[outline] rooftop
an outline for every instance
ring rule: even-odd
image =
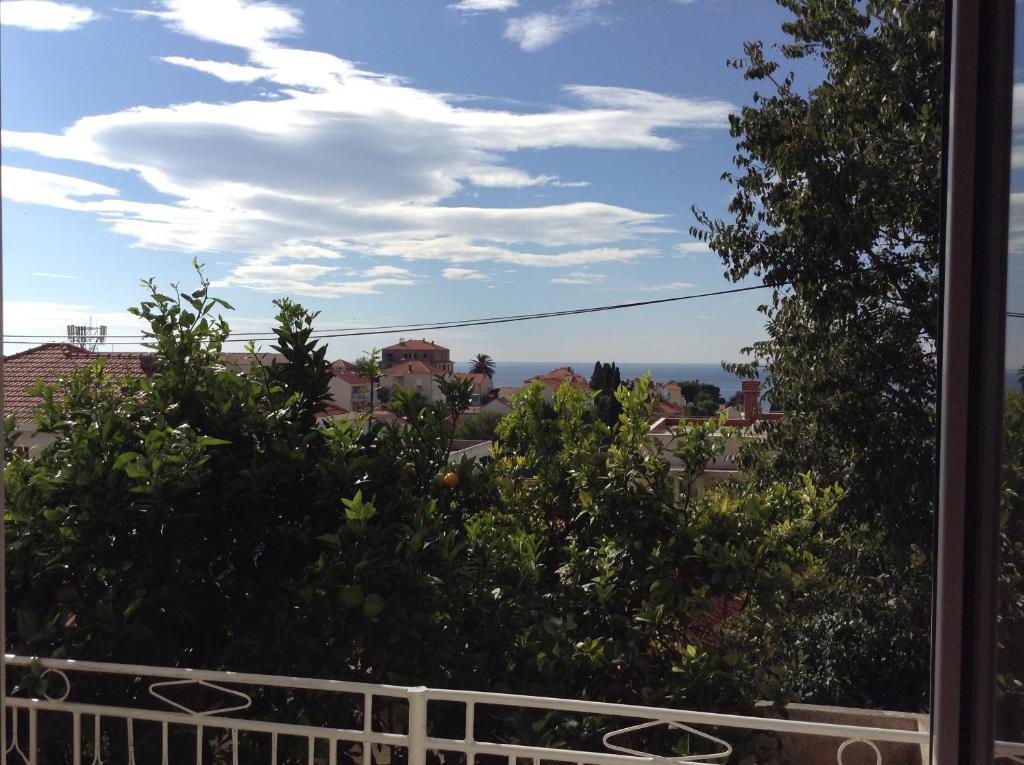
[[[400,363],[383,370],[382,374],[387,376],[396,377],[412,374],[431,375],[431,376],[444,374],[444,370],[438,369],[423,363],[422,361],[415,360],[413,361],[404,361]]]
[[[27,389],[39,381],[52,384],[82,368],[96,363],[101,360],[105,362],[105,372],[114,378],[135,377],[145,377],[152,373],[152,357],[150,353],[130,352],[101,353],[89,351],[68,343],[47,343],[4,357],[3,383],[4,416],[14,416],[18,423],[31,422],[41,399],[28,394]]]
[[[568,383],[578,388],[585,390],[589,390],[589,383],[586,378],[568,366],[555,369],[543,374],[528,378],[525,382],[529,383],[535,381],[539,381],[551,387],[560,387],[563,383]]]
[[[411,339],[402,339],[399,343],[388,346],[383,349],[385,351],[399,351],[408,350],[431,351],[448,351],[449,349],[443,346],[436,344],[432,341]]]

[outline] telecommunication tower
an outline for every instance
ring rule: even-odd
[[[105,343],[107,335],[107,325],[94,326],[90,317],[89,325],[75,325],[71,324],[67,325],[67,334],[68,342],[72,344],[93,352],[97,350],[99,346]]]

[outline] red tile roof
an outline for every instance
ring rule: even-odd
[[[95,353],[67,343],[48,343],[4,357],[4,377],[3,382],[4,416],[14,416],[19,423],[31,422],[41,399],[27,395],[27,389],[40,380],[49,384],[55,384],[62,378],[69,376],[78,369],[105,360],[105,374],[115,378],[148,376],[152,371],[152,356],[147,353],[128,352],[108,353]]]
[[[342,380],[349,384],[354,386],[369,385],[370,381],[367,379],[361,377],[354,372],[346,370],[344,371],[337,371],[332,369],[333,376]]]
[[[670,402],[658,399],[655,408],[656,413],[662,416],[677,417],[682,414],[682,408]]]
[[[470,380],[475,384],[473,385],[484,384],[489,379],[487,375],[483,373],[465,373],[455,372],[454,376],[460,379]]]
[[[282,354],[267,352],[259,352],[255,353],[243,352],[222,352],[219,355],[222,362],[227,366],[234,366],[236,370],[247,371],[254,364],[258,364],[264,366],[270,366],[273,360],[282,363],[286,363],[286,358]]]
[[[327,404],[322,411],[318,412],[316,416],[319,418],[327,418],[344,415],[349,413],[349,410],[333,404]]]
[[[525,382],[539,381],[551,387],[560,387],[563,383],[568,383],[578,388],[585,390],[589,390],[589,383],[587,379],[575,371],[570,367],[560,367],[549,372],[529,378]]]
[[[424,339],[420,340],[409,339],[390,346],[385,347],[383,351],[397,351],[408,350],[431,351],[448,351],[449,349],[445,347]]]
[[[357,367],[352,363],[342,359],[338,359],[331,364],[332,373],[337,374],[343,371],[353,372]]]
[[[427,365],[420,361],[416,360],[414,361],[404,361],[389,368],[384,370],[382,374],[391,377],[398,377],[411,374],[430,375],[440,375],[444,374],[444,370],[439,369]]]

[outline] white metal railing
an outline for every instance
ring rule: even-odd
[[[60,686],[36,697],[7,694],[8,736],[2,747],[5,764],[48,765],[52,762],[93,765],[125,761],[128,765],[194,763],[305,763],[309,765],[336,765],[340,761],[384,765],[404,759],[407,765],[426,765],[429,752],[436,762],[507,765],[563,763],[574,765],[666,765],[691,762],[727,762],[733,751],[727,732],[740,730],[825,737],[835,742],[834,760],[842,765],[848,749],[865,747],[879,765],[883,760],[881,745],[904,744],[926,751],[928,732],[723,714],[533,696],[382,685],[295,677],[9,656],[5,658],[12,675],[32,673]],[[479,709],[500,708],[628,720],[627,726],[611,724],[601,739],[605,752],[476,739]],[[259,718],[262,699],[274,691],[293,701],[299,693],[313,694],[312,708],[328,710],[344,698],[361,726]],[[701,753],[676,756],[650,754],[636,748],[636,734],[663,725],[701,741]],[[76,695],[97,696],[97,681],[130,686],[130,704],[109,703],[101,699],[76,700]],[[444,736],[430,703],[446,706],[463,734]],[[999,742],[999,757],[1024,763],[1024,745]],[[630,747],[621,739],[633,736]]]

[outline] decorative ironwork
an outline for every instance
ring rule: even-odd
[[[45,691],[39,699],[7,695],[8,740],[0,743],[5,762],[38,765],[41,729],[47,737],[59,734],[73,765],[105,765],[105,756],[133,765],[138,761],[170,765],[172,746],[177,739],[173,765],[180,765],[182,738],[194,749],[186,756],[189,762],[203,763],[205,742],[214,737],[218,742],[218,761],[238,765],[243,747],[259,741],[271,765],[278,765],[281,756],[296,757],[294,748],[286,755],[285,747],[299,742],[306,765],[335,765],[345,756],[363,765],[385,765],[395,748],[407,750],[407,765],[426,765],[428,751],[447,763],[454,753],[468,765],[477,765],[480,756],[496,756],[512,765],[558,762],[573,765],[675,765],[725,762],[734,752],[726,738],[706,732],[743,729],[787,736],[804,735],[836,740],[835,759],[839,765],[854,745],[870,747],[877,765],[883,763],[882,743],[927,747],[928,732],[702,712],[506,694],[365,684],[331,680],[7,656],[8,668],[41,668],[40,677],[59,677],[65,682],[62,692]],[[604,752],[477,740],[475,715],[480,706],[636,720],[634,724],[608,732],[603,736]],[[312,691],[321,697],[333,694],[352,699],[337,707],[360,711],[363,723],[358,727],[258,719],[255,700],[274,689],[292,694]],[[619,739],[624,736],[664,726],[700,739],[715,749],[709,753],[662,756],[632,748]],[[145,680],[148,694],[131,693],[131,701],[122,705],[79,701],[71,680],[79,673],[95,678]],[[431,735],[430,702],[463,705],[466,734],[457,738]],[[166,689],[189,686],[225,695],[233,704],[196,708],[166,695]],[[374,709],[388,709],[396,720],[409,720],[402,733],[374,730]],[[996,742],[997,759],[1024,764],[1024,744]],[[112,691],[120,686],[116,682],[104,687]],[[146,706],[148,699],[161,707]]]

